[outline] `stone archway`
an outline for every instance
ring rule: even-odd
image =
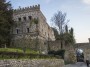
[[[84,56],[84,60],[85,62],[87,58],[88,59],[90,60],[90,43],[77,43],[77,45],[76,43],[74,47],[76,52],[77,49],[82,49],[83,51]]]
[[[77,62],[84,62],[84,50],[79,48],[76,50],[76,56]]]

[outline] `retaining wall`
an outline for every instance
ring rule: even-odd
[[[11,60],[0,60],[0,67],[63,67],[64,65],[64,61],[61,59],[39,59],[25,60],[26,59],[22,60],[18,60],[15,59]]]

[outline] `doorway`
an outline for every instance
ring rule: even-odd
[[[84,62],[84,53],[82,49],[77,49],[76,52],[77,62]]]

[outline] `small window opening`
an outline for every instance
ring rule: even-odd
[[[29,33],[29,28],[27,28],[27,32]]]
[[[18,21],[21,21],[21,18],[18,18]]]
[[[26,21],[26,17],[23,17],[24,21]]]
[[[28,16],[29,20],[33,19],[32,18],[32,16]]]

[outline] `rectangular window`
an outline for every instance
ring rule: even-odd
[[[19,32],[19,29],[16,29],[18,35]]]
[[[23,17],[24,21],[26,21],[26,17]]]
[[[18,18],[18,21],[21,21],[21,18]]]
[[[29,28],[27,28],[27,32],[29,33]]]
[[[28,16],[29,20],[33,19],[32,18],[32,16]]]

